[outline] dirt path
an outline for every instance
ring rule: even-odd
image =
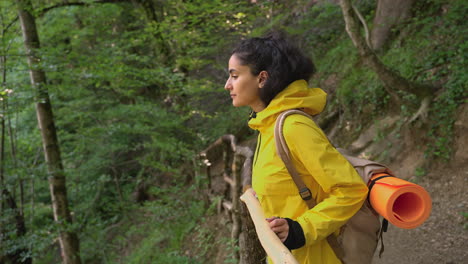
[[[468,218],[462,215],[468,213],[468,132],[468,105],[466,104],[460,109],[455,127],[455,155],[449,164],[436,164],[431,166],[432,170],[426,175],[421,177],[417,183],[424,187],[430,194],[433,202],[432,213],[428,220],[421,226],[415,229],[407,230],[391,226],[388,232],[384,235],[385,249],[382,259],[375,258],[374,264],[391,264],[396,263],[407,264],[441,264],[463,264],[468,263]],[[411,154],[404,158],[411,160]]]
[[[415,229],[407,230],[391,226],[388,232],[384,235],[385,251],[381,260],[376,256],[374,264],[392,264],[396,263],[407,264],[430,264],[428,263],[461,264],[468,263],[468,239],[467,220],[462,216],[462,212],[468,212],[467,188],[468,184],[468,172],[466,164],[463,168],[449,167],[440,169],[432,172],[423,178],[425,179],[418,183],[425,188],[430,194],[433,201],[433,206],[431,215],[427,221],[421,226]]]

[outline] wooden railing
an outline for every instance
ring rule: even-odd
[[[268,226],[264,215],[251,187],[252,177],[252,166],[253,152],[250,147],[238,145],[235,136],[229,134],[221,137],[203,151],[199,155],[206,172],[207,182],[207,186],[210,191],[209,194],[215,194],[213,184],[215,175],[212,170],[215,163],[219,164],[219,161],[222,157],[222,178],[225,183],[227,188],[219,207],[228,213],[232,222],[231,237],[235,247],[239,247],[239,252],[235,252],[235,257],[239,263],[246,264],[250,264],[265,263],[266,253],[270,256],[274,263],[287,263],[292,264],[297,263],[290,252]],[[215,197],[208,197],[212,200]],[[245,202],[241,204],[241,200]]]
[[[247,146],[241,146],[237,144],[237,140],[234,135],[227,134],[221,137],[199,154],[200,158],[206,172],[207,186],[209,190],[209,199],[213,200],[216,196],[214,180],[221,180],[214,177],[221,177],[226,186],[222,199],[218,208],[228,213],[232,222],[231,235],[231,241],[233,241],[235,248],[241,249],[235,252],[235,258],[241,263],[265,263],[265,252],[262,247],[255,232],[255,227],[249,215],[246,207],[239,199],[243,191],[251,186],[251,173],[253,153],[252,149]],[[214,163],[218,164],[222,158],[222,175],[213,171]]]

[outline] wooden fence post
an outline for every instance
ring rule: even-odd
[[[249,147],[238,146],[234,135],[224,135],[199,154],[206,168],[206,172],[208,179],[209,194],[211,194],[212,182],[213,181],[210,169],[213,163],[210,158],[216,159],[221,156],[223,164],[223,179],[226,184],[226,192],[223,194],[226,200],[221,203],[220,208],[224,208],[229,214],[232,221],[231,238],[235,250],[234,255],[235,259],[240,263],[247,264],[255,264],[264,262],[266,254],[262,247],[255,231],[255,227],[245,205],[240,202],[240,197],[243,191],[247,189],[251,186],[251,176],[253,152]],[[236,249],[239,245],[239,251]]]
[[[240,178],[242,157],[235,153],[232,165],[232,170],[233,180],[231,188],[232,209],[231,211],[233,224],[231,234],[231,238],[237,248],[239,244],[239,238],[241,231],[241,225],[240,202],[239,198],[241,193],[241,185],[240,187],[241,180]],[[239,251],[235,250],[235,257],[238,261],[240,257]]]

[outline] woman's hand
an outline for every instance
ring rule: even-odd
[[[265,219],[269,222],[269,225],[272,231],[278,236],[281,241],[282,242],[283,242],[287,239],[289,232],[289,226],[287,220],[282,218],[274,217],[273,217]]]

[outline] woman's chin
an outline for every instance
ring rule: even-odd
[[[235,107],[240,107],[245,105],[238,103],[240,102],[235,102],[237,101],[233,100],[232,105]]]

